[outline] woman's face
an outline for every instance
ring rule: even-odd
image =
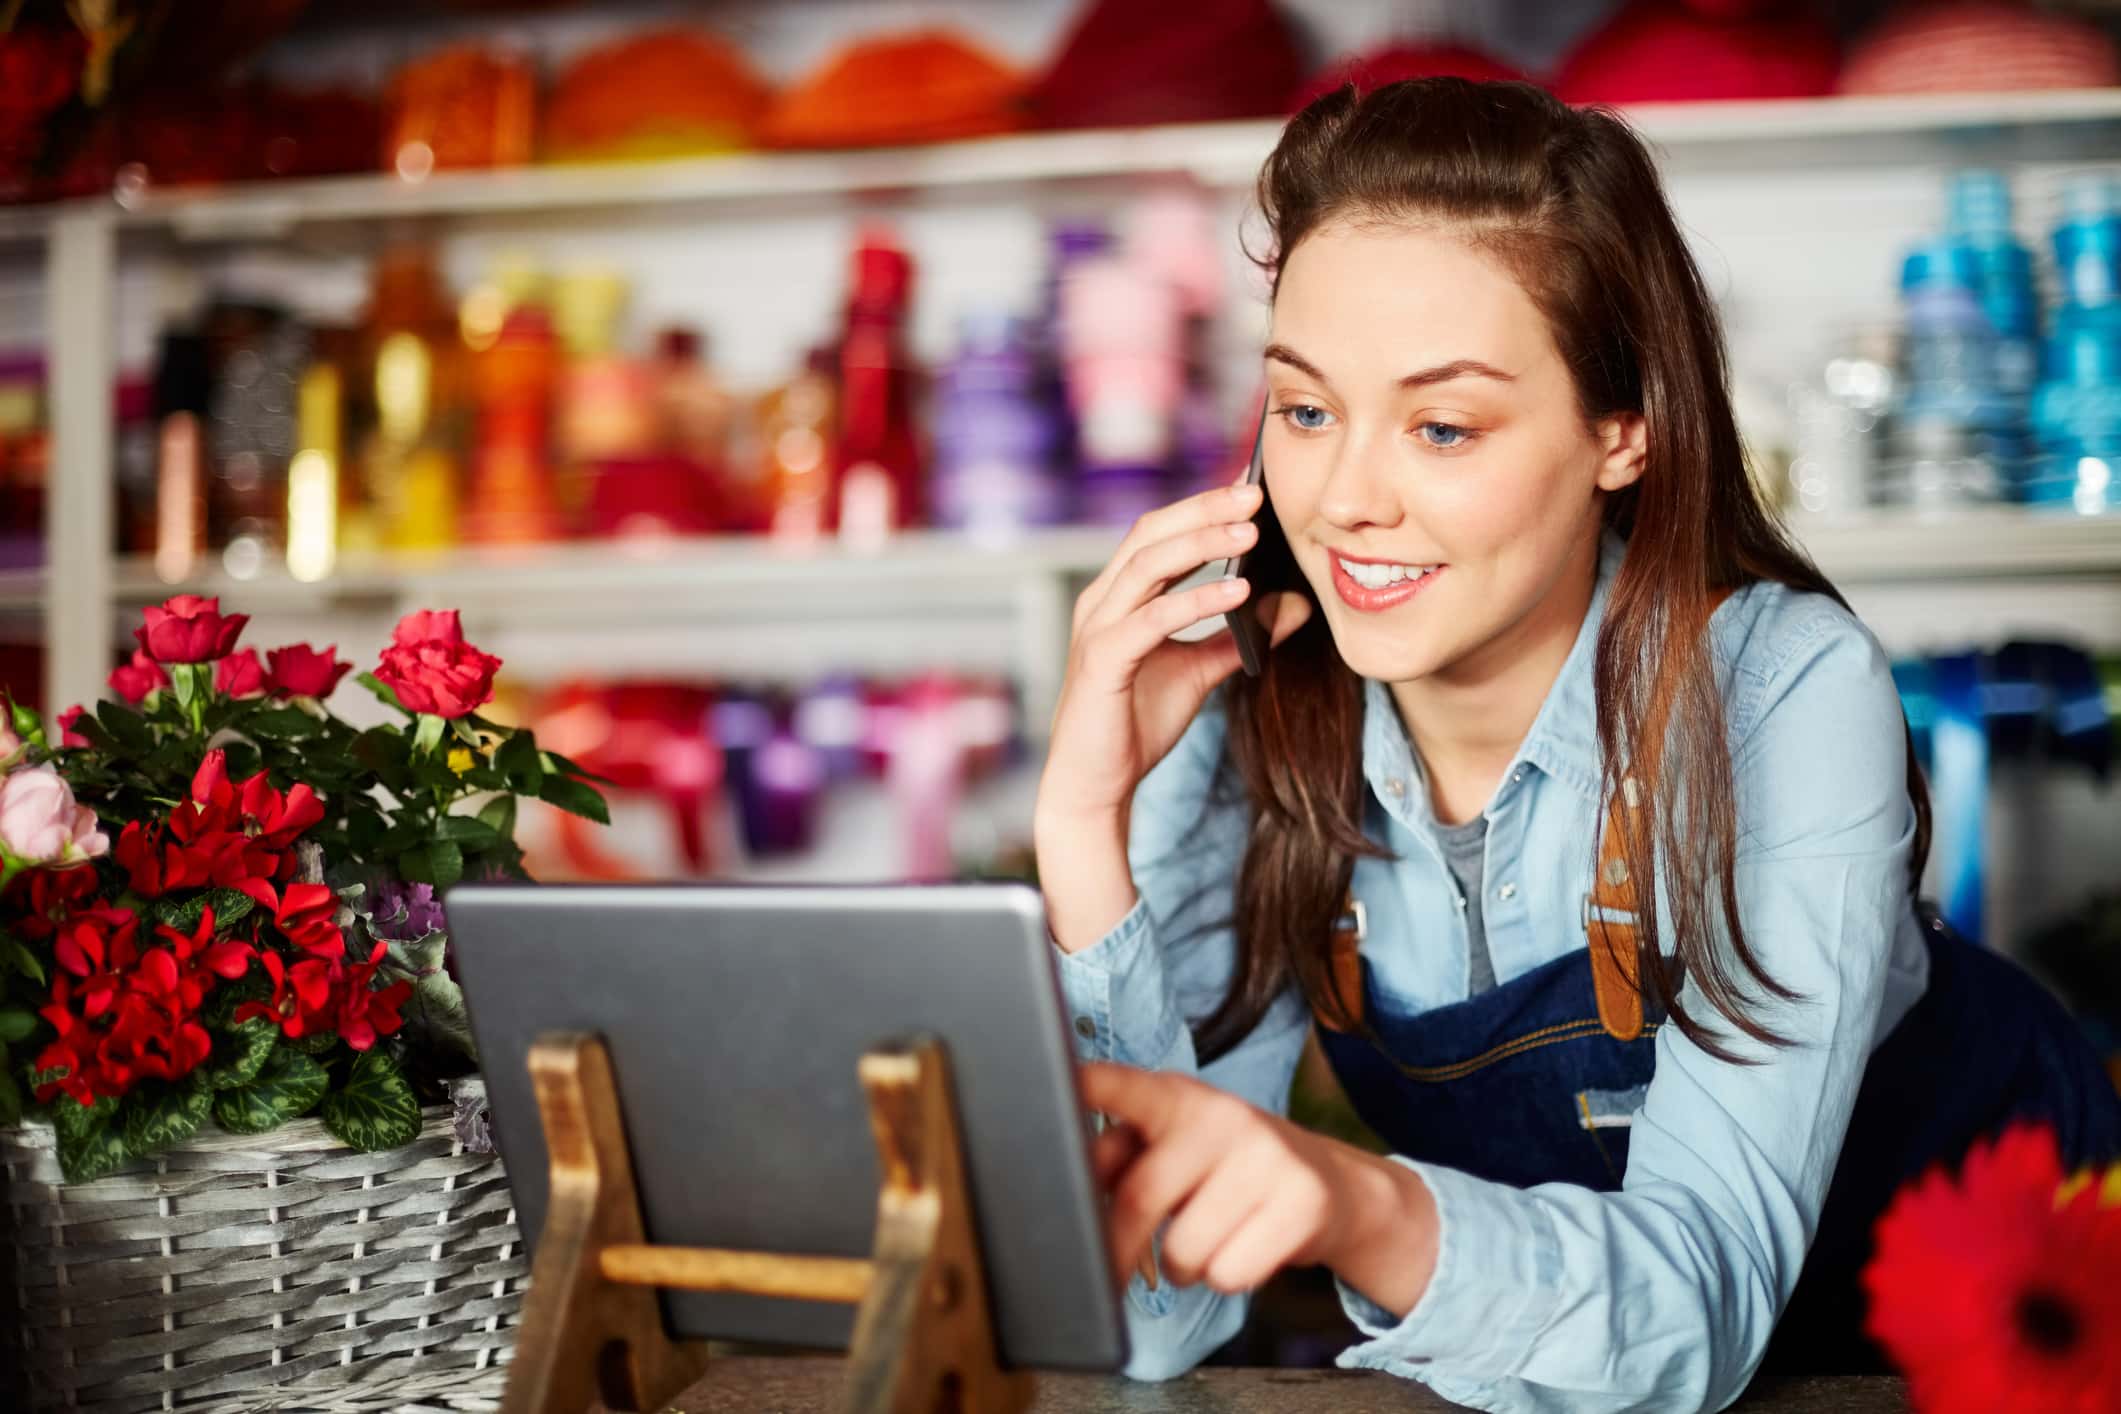
[[[1601,491],[1618,490],[1640,474],[1642,419],[1631,414],[1588,428],[1545,318],[1507,269],[1444,230],[1343,222],[1326,225],[1299,243],[1284,263],[1265,357],[1269,399],[1263,458],[1270,499],[1345,661],[1360,675],[1389,682],[1485,676],[1489,661],[1550,618],[1581,613],[1596,552]]]

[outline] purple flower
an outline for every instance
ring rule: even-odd
[[[374,936],[391,941],[415,941],[446,927],[443,905],[435,899],[432,885],[425,882],[409,884],[394,878],[383,878],[373,889],[374,902],[370,930]]]

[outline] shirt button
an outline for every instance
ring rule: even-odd
[[[1523,767],[1521,766],[1514,769],[1512,773],[1512,782],[1520,782],[1523,780],[1525,772]]]
[[[1506,882],[1500,886],[1497,892],[1500,899],[1507,901],[1515,897],[1518,887],[1512,882]]]
[[[1403,796],[1405,791],[1405,783],[1403,779],[1395,776],[1385,782],[1387,792],[1395,798]]]
[[[1097,1029],[1093,1020],[1087,1016],[1077,1016],[1074,1021],[1074,1030],[1080,1036],[1086,1039],[1095,1039]]]
[[[1468,907],[1468,901],[1462,894],[1456,897],[1456,905],[1462,911]]]

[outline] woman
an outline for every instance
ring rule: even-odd
[[[1092,1106],[1118,1123],[1099,1139],[1117,1271],[1155,1253],[1163,1281],[1129,1278],[1133,1375],[1162,1378],[1195,1365],[1241,1326],[1247,1293],[1284,1265],[1326,1265],[1363,1340],[1341,1362],[1402,1373],[1476,1408],[1722,1408],[1760,1367],[1875,1368],[1858,1281],[1871,1225],[1901,1182],[2020,1114],[2053,1123],[2069,1162],[2121,1157],[2121,1103],[2067,1016],[2026,974],[1924,922],[1912,897],[1928,846],[1928,802],[1884,652],[1760,506],[1742,461],[1715,315],[1640,142],[1613,116],[1572,110],[1533,87],[1433,79],[1326,96],[1293,119],[1260,179],[1274,287],[1264,430],[1267,542],[1252,525],[1258,492],[1220,489],[1144,516],[1082,598],[1036,811],[1036,853]],[[1253,595],[1246,582],[1170,590],[1204,563],[1286,540],[1287,588],[1249,603],[1277,645],[1249,678],[1230,638],[1168,639]],[[1312,1031],[1357,1111],[1395,1150],[1390,1159],[1296,1128],[1280,1112]]]

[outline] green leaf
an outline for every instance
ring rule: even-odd
[[[355,1062],[345,1087],[326,1096],[318,1115],[327,1130],[351,1148],[369,1152],[393,1148],[409,1143],[418,1136],[421,1125],[420,1106],[411,1086],[389,1055],[377,1048],[361,1054]]]
[[[249,896],[231,888],[215,887],[186,897],[166,895],[148,905],[147,912],[150,921],[166,924],[188,934],[196,927],[205,908],[210,905],[215,913],[216,933],[220,934],[252,912],[257,905]]]
[[[286,1041],[285,1045],[302,1054],[312,1056],[323,1054],[342,1044],[336,1033],[327,1031],[311,1033],[299,1038],[292,1038]]]
[[[610,786],[616,784],[611,778],[589,771],[573,760],[555,751],[546,750],[540,753],[561,771],[569,775],[603,785]]]
[[[406,738],[395,728],[379,726],[366,729],[354,740],[352,754],[356,760],[379,778],[386,788],[397,794],[403,795],[406,779]]]
[[[300,708],[286,707],[256,711],[245,725],[252,735],[278,741],[290,741],[303,740],[317,735],[324,727],[321,721]]]
[[[546,777],[538,791],[539,798],[577,815],[601,824],[610,824],[606,801],[594,787],[568,776],[552,775]]]
[[[270,999],[273,990],[271,982],[261,967],[253,967],[239,978],[221,983],[208,997],[201,1011],[201,1019],[209,1028],[226,1029],[231,1027],[234,1012],[245,1002]]]
[[[525,792],[535,794],[540,788],[544,773],[534,735],[528,729],[511,733],[493,755],[494,765],[507,776],[512,785]]]
[[[198,670],[202,665],[189,663],[169,664],[177,702],[180,707],[188,708],[194,700],[203,695],[202,689],[210,691],[211,679],[202,680],[202,676]]]
[[[260,1134],[309,1112],[323,1098],[329,1086],[329,1074],[321,1064],[299,1050],[283,1046],[272,1051],[257,1077],[248,1085],[217,1092],[212,1097],[213,1114],[223,1129],[239,1134]]]
[[[248,742],[237,740],[228,740],[221,746],[225,753],[225,768],[230,781],[246,780],[264,767],[262,757],[256,746]]]
[[[19,1007],[0,1007],[0,1046],[18,1043],[28,1038],[34,1030],[37,1020],[35,1012]]]
[[[103,701],[98,704],[95,711],[95,719],[121,748],[130,752],[146,752],[155,746],[154,732],[144,717],[128,706],[112,701]]]
[[[75,720],[73,730],[86,740],[94,750],[107,753],[120,753],[123,749],[117,741],[95,716],[85,713]]]
[[[415,756],[424,756],[433,753],[440,741],[447,724],[445,718],[429,713],[421,713],[418,718],[418,724],[413,735],[412,748]]]
[[[134,1157],[145,1157],[182,1143],[198,1131],[211,1109],[211,1093],[205,1085],[189,1079],[173,1084],[143,1083],[127,1096],[122,1107],[125,1145]]]
[[[429,846],[434,885],[437,895],[461,880],[464,873],[464,854],[461,846],[453,841],[441,838]]]
[[[513,794],[502,794],[487,802],[478,811],[477,818],[486,824],[501,840],[513,839],[516,827],[517,803]]]
[[[476,817],[445,815],[436,821],[434,836],[437,840],[452,841],[474,852],[491,847],[499,842],[501,837],[493,826]]]
[[[362,672],[356,676],[356,681],[388,706],[411,715],[393,690],[370,672]]]
[[[63,1094],[53,1105],[52,1117],[63,1178],[69,1183],[89,1182],[111,1173],[131,1157],[125,1142],[124,1124],[118,1118],[119,1100],[107,1096],[98,1100],[94,1106],[85,1108]]]
[[[10,936],[0,936],[0,955],[8,958],[19,972],[41,986],[47,984],[47,975],[39,959],[20,941]]]
[[[475,751],[481,750],[483,745],[478,732],[464,717],[447,719],[448,729],[457,739]]]
[[[277,1047],[280,1034],[278,1026],[268,1018],[257,1015],[249,1021],[215,1034],[213,1054],[199,1072],[207,1088],[217,1092],[251,1084],[256,1080]]]

